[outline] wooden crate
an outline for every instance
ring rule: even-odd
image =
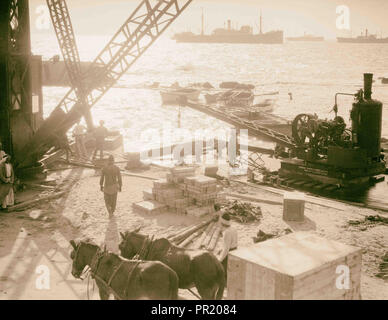
[[[305,197],[303,193],[295,192],[287,192],[284,194],[283,205],[283,220],[286,221],[291,221],[304,222]]]
[[[361,249],[323,238],[308,232],[298,232],[257,244],[250,247],[241,248],[229,254],[228,269],[228,299],[235,300],[267,300],[340,299],[360,299],[361,260],[362,256]],[[337,286],[340,278],[344,274],[338,273],[341,267],[346,265],[349,269],[349,290]]]

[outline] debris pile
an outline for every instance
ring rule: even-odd
[[[224,207],[223,210],[224,212],[229,214],[233,220],[234,220],[241,223],[248,223],[256,221],[259,221],[262,217],[262,212],[260,207],[256,206],[254,206],[250,203],[246,202],[242,202],[235,200]]]
[[[379,273],[375,276],[381,278],[385,280],[388,280],[388,253],[387,251],[383,257],[382,256],[382,261],[379,266]]]
[[[196,176],[194,167],[177,167],[172,169],[165,179],[161,179],[154,182],[154,187],[150,190],[143,191],[145,201],[133,204],[135,208],[146,213],[160,213],[160,211],[167,210],[180,214],[184,214],[201,217],[214,212],[214,206],[219,196],[220,189],[217,185],[216,179],[200,175]]]
[[[380,215],[372,215],[365,217],[364,220],[349,220],[348,223],[349,226],[353,226],[358,227],[362,231],[364,231],[368,229],[368,227],[373,227],[376,225],[388,225],[388,218],[380,216]]]
[[[292,230],[288,228],[287,228],[282,232],[277,232],[274,234],[272,234],[266,233],[261,230],[258,232],[256,237],[253,237],[253,242],[256,243],[262,242],[268,240],[268,239],[277,238],[287,234],[292,233]]]

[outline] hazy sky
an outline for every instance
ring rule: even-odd
[[[262,11],[264,31],[276,29],[284,30],[286,36],[299,35],[305,32],[332,38],[344,35],[348,36],[360,34],[361,30],[368,28],[370,33],[375,33],[379,35],[388,36],[388,0],[194,0],[178,20],[171,27],[168,33],[190,30],[194,32],[199,32],[201,27],[201,13],[203,8],[205,16],[205,32],[209,33],[217,27],[223,27],[226,20],[231,19],[234,26],[251,25],[257,31],[260,10]],[[140,0],[67,0],[74,27],[77,34],[113,34],[131,13]],[[347,5],[350,10],[350,23],[351,31],[337,30],[336,25],[336,7],[340,5]],[[33,32],[43,32],[38,30],[36,24],[39,15],[37,11],[38,6],[45,5],[46,0],[30,0],[31,14],[31,24]],[[49,32],[53,32],[52,27]]]

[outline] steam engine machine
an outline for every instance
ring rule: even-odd
[[[337,96],[351,94],[336,93],[336,103],[333,109],[336,117],[332,120],[320,120],[316,115],[308,114],[299,114],[292,123],[292,134],[296,147],[291,151],[293,158],[282,161],[278,177],[285,178],[291,178],[315,181],[323,184],[334,185],[338,187],[358,187],[368,185],[374,177],[385,173],[386,166],[381,148],[382,110],[382,103],[371,98],[372,90],[373,74],[364,74],[364,90],[360,89],[356,94],[352,94],[355,98],[350,114],[351,128],[347,128],[344,119],[338,115]]]

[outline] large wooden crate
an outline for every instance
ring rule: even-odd
[[[241,248],[229,254],[228,269],[228,299],[235,300],[275,300],[324,299],[360,299],[361,260],[362,256],[361,249],[323,238],[308,232],[298,232],[279,238],[266,241],[249,247]],[[345,289],[342,285],[347,284],[343,280],[345,267],[349,267],[349,289]]]

